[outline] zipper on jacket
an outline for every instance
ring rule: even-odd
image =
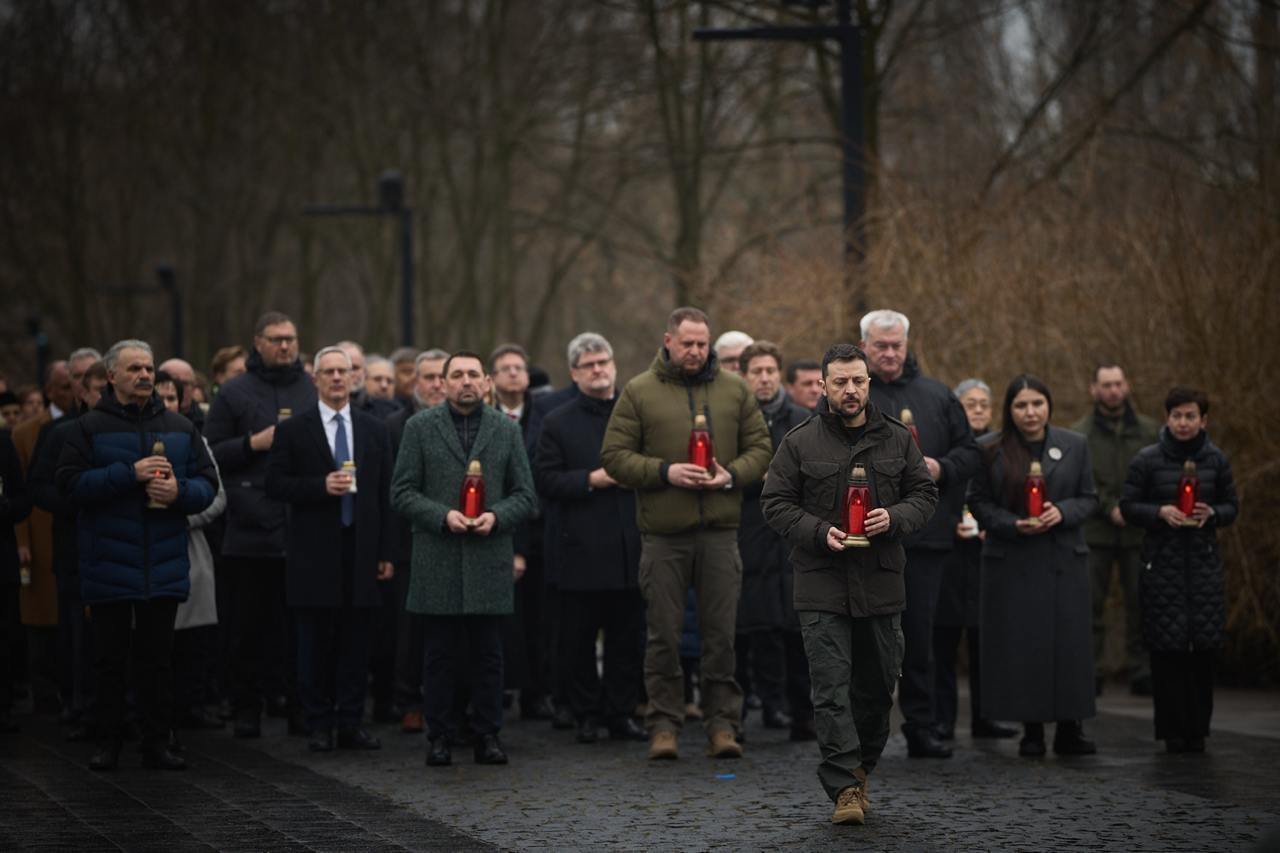
[[[150,524],[145,503],[142,515],[143,535],[143,572],[144,586],[143,590],[144,600],[150,600]],[[141,459],[149,455],[149,450],[146,446],[146,438],[143,426],[143,412],[140,406],[137,421],[137,430]]]

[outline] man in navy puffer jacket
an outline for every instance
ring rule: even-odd
[[[155,370],[151,348],[144,341],[126,340],[116,343],[104,357],[110,385],[97,406],[77,420],[59,456],[55,482],[76,508],[82,600],[88,607],[98,651],[99,720],[106,740],[89,764],[93,770],[111,770],[116,768],[122,741],[126,679],[132,646],[137,704],[142,728],[144,766],[180,770],[186,763],[167,749],[174,619],[177,607],[190,591],[186,516],[204,510],[215,498],[217,487],[212,461],[193,424],[183,416],[167,411],[153,394]]]

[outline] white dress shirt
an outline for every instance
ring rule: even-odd
[[[353,425],[349,403],[343,406],[342,410],[334,410],[322,401],[319,401],[319,410],[331,454],[336,461],[336,444],[337,424],[336,417],[342,417],[347,441],[347,459],[354,461],[354,442]]]

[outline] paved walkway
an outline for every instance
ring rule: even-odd
[[[261,741],[236,741],[226,733],[192,733],[187,740],[192,769],[184,773],[144,772],[127,749],[119,773],[102,775],[83,769],[91,747],[64,742],[56,725],[44,718],[23,717],[24,733],[0,739],[0,850],[460,850],[494,846],[506,849],[867,849],[900,850],[999,849],[1252,850],[1267,831],[1280,828],[1280,694],[1222,691],[1207,755],[1166,756],[1151,739],[1149,714],[1138,714],[1144,703],[1115,690],[1102,700],[1103,715],[1086,727],[1101,747],[1098,757],[1019,759],[1014,741],[970,741],[963,719],[955,757],[949,761],[907,760],[901,736],[894,736],[871,788],[873,810],[865,827],[833,827],[814,774],[816,749],[750,723],[746,756],[737,762],[705,759],[700,726],[688,725],[681,738],[682,760],[661,764],[644,761],[644,744],[604,742],[587,747],[541,723],[511,722],[503,736],[513,761],[507,768],[474,766],[467,750],[458,750],[451,768],[425,768],[423,737],[401,735],[394,726],[374,727],[385,743],[381,753],[309,755],[302,739],[287,737],[279,720],[269,720]]]

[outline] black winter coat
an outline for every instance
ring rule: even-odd
[[[744,487],[741,519],[738,531],[738,542],[743,568],[737,623],[738,633],[786,626],[799,628],[792,604],[793,579],[788,556],[791,547],[766,522],[761,505],[763,480]],[[788,432],[808,420],[812,413],[795,404],[783,392],[782,408],[772,415],[762,409],[770,434],[773,450],[777,449]]]
[[[34,504],[51,515],[54,544],[53,569],[60,594],[79,598],[78,551],[75,532],[76,512],[70,497],[59,490],[55,481],[58,459],[69,435],[75,427],[75,420],[81,413],[77,411],[52,422],[37,443],[30,470],[29,485]]]
[[[397,519],[390,507],[390,485],[393,459],[390,438],[384,422],[353,408],[351,412],[357,487],[354,504],[354,566],[342,565],[341,498],[329,495],[324,485],[328,473],[337,470],[317,405],[280,424],[269,457],[265,485],[268,497],[288,505],[286,593],[288,606],[337,608],[349,603],[357,607],[381,607],[382,601],[376,578],[378,561],[393,561]],[[352,573],[351,601],[344,600],[344,577]]]
[[[1224,642],[1225,602],[1222,560],[1215,531],[1234,522],[1238,512],[1238,501],[1229,460],[1202,432],[1190,442],[1178,442],[1164,426],[1158,443],[1142,449],[1130,464],[1119,505],[1127,523],[1146,530],[1143,552],[1146,569],[1140,578],[1145,640],[1149,649],[1159,651],[1203,650],[1221,648]],[[1185,460],[1194,459],[1200,483],[1199,500],[1211,506],[1215,512],[1202,527],[1171,528],[1157,516],[1161,506],[1175,503]]]
[[[982,457],[973,435],[962,405],[946,385],[921,373],[913,355],[908,355],[901,377],[887,384],[872,375],[870,399],[883,413],[898,419],[903,409],[910,409],[916,426],[923,454],[937,460],[942,470],[937,508],[927,525],[904,542],[904,547],[949,551],[954,545],[954,529],[961,516],[968,482],[982,466]]]
[[[24,479],[19,456],[7,430],[0,430],[0,493],[0,584],[18,584],[20,579],[17,543],[14,526],[29,515],[32,505]]]
[[[634,491],[621,488],[589,489],[588,474],[600,466],[600,449],[615,400],[604,401],[580,394],[543,417],[534,470],[536,486],[546,505],[546,562],[556,567],[556,582],[560,589],[574,591],[615,591],[636,589],[641,540],[636,522]]]
[[[265,481],[269,451],[256,451],[250,448],[250,435],[278,423],[278,410],[288,408],[295,415],[317,404],[317,395],[314,384],[298,361],[284,368],[268,368],[255,350],[247,360],[247,372],[225,383],[215,397],[205,424],[204,434],[218,464],[227,494],[226,530],[223,542],[223,554],[235,557],[283,558],[285,554],[285,505],[266,496]]]

